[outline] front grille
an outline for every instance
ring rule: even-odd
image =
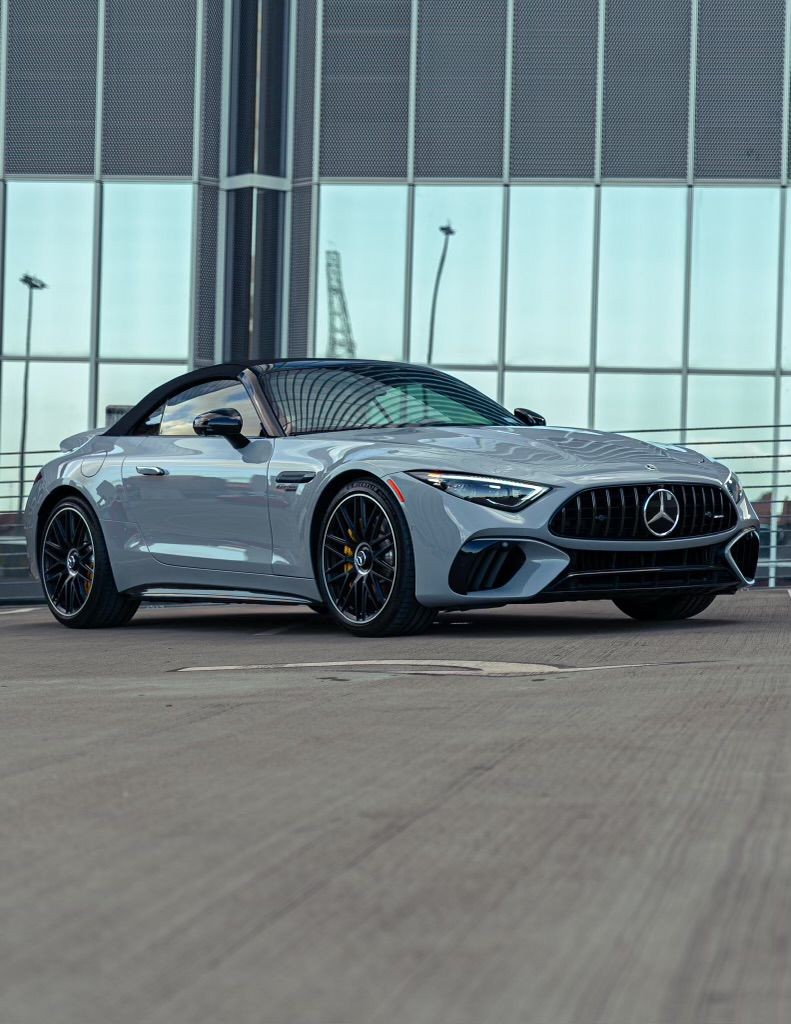
[[[647,551],[565,550],[570,560],[566,570],[540,595],[540,599],[569,600],[587,598],[608,598],[617,593],[643,591],[734,590],[739,582],[724,557],[722,544],[701,547]]]
[[[549,523],[549,530],[557,536],[582,539],[653,540],[662,539],[648,529],[643,512],[646,501],[655,491],[663,489],[672,492],[678,502],[680,515],[677,526],[666,536],[670,539],[711,535],[729,530],[736,525],[737,513],[734,504],[719,486],[672,483],[667,484],[653,483],[649,484],[594,488],[579,492],[558,509]]]

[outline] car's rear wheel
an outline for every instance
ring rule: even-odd
[[[334,498],[324,516],[320,529],[316,562],[319,587],[329,614],[340,624],[355,635],[367,637],[413,634],[425,630],[434,619],[436,612],[420,604],[415,597],[415,572],[413,548],[406,520],[389,491],[382,485],[370,479],[360,479],[345,486]]]
[[[98,521],[87,503],[76,497],[62,500],[50,512],[41,535],[39,550],[39,565],[43,590],[50,609],[57,620],[69,628],[96,628],[122,626],[129,622],[140,604],[139,600],[117,592],[106,547]]]
[[[623,612],[634,619],[646,621],[668,621],[686,619],[695,616],[710,606],[716,595],[708,594],[681,595],[665,595],[653,597],[625,597],[613,599],[615,605]]]

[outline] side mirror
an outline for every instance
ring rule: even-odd
[[[531,410],[524,408],[515,408],[514,415],[522,424],[529,426],[546,426],[546,419],[539,414]]]
[[[193,420],[193,429],[198,436],[218,436],[225,437],[234,447],[239,448],[245,447],[249,442],[242,434],[243,424],[242,416],[237,410],[230,408],[223,408],[209,411],[199,415]]]

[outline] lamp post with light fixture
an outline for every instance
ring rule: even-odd
[[[24,274],[19,281],[29,289],[28,302],[25,355],[25,360],[23,376],[19,468],[19,495],[18,512],[22,512],[24,496],[25,451],[27,440],[28,399],[32,328],[33,300],[34,293],[47,287],[44,281],[30,274]]]

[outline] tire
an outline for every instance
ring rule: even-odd
[[[70,497],[60,501],[49,513],[39,539],[38,560],[44,594],[53,616],[63,625],[74,629],[119,627],[127,624],[138,609],[140,601],[118,591],[115,584],[105,542],[97,517],[87,502],[79,497]]]
[[[334,498],[321,521],[315,557],[318,585],[328,612],[337,623],[356,636],[377,637],[416,634],[427,630],[436,615],[436,609],[423,607],[416,599],[414,556],[410,533],[403,513],[388,488],[366,477],[348,483]]]
[[[654,597],[613,598],[613,602],[623,613],[637,620],[646,621],[669,621],[686,619],[696,616],[710,606],[716,595],[708,594],[695,594],[691,595],[670,595]]]

